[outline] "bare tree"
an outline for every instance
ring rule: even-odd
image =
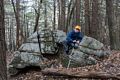
[[[76,0],[76,25],[80,25],[80,0]]]
[[[88,35],[89,37],[90,29],[90,5],[89,7],[90,3],[89,5],[89,0],[85,0],[85,35]]]
[[[13,7],[15,15],[16,21],[16,48],[18,49],[20,46],[19,36],[20,34],[20,0],[16,0],[16,7],[14,1],[15,0],[11,0]]]
[[[106,0],[106,10],[107,18],[109,29],[110,43],[111,49],[118,49],[116,50],[120,49],[120,43],[119,36],[116,34],[119,34],[119,30],[116,30],[115,22],[114,17],[114,13],[113,0]]]
[[[36,15],[35,24],[34,28],[34,32],[36,32],[38,29],[39,20],[40,16],[40,7],[42,6],[40,6],[42,2],[42,0],[39,2],[38,0],[38,8],[37,10],[34,6],[34,8]]]
[[[56,0],[54,0],[54,5],[53,3],[54,7],[54,12],[53,23],[53,28],[55,31],[56,21]]]
[[[72,18],[73,18],[72,21],[72,27],[77,26],[75,25],[80,25],[80,7],[81,3],[80,5],[80,0],[75,0],[74,4],[75,2],[75,9],[74,7]]]
[[[59,17],[58,24],[59,22],[58,27],[58,29],[61,30],[66,31],[65,28],[66,30],[65,25],[65,0],[58,0],[59,8]]]
[[[6,54],[5,49],[6,51],[5,46],[6,48],[5,43],[5,30],[4,17],[4,2],[3,4],[4,0],[0,0],[0,80],[7,80],[7,75],[6,71],[7,73],[6,62]]]
[[[90,36],[94,38],[98,39],[98,32],[97,34],[99,26],[98,15],[98,0],[93,0],[92,3],[92,14],[90,28]]]
[[[76,4],[75,3],[73,0],[70,0],[69,5],[68,3],[68,8],[66,21],[66,33],[69,29],[70,27],[71,29],[70,24],[72,20],[72,18]]]
[[[45,8],[44,12],[45,24],[45,29],[47,26],[47,7],[46,0],[44,4]]]

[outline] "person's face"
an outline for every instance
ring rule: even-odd
[[[81,31],[77,29],[74,29],[76,33],[79,32]]]

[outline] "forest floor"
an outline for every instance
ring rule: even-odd
[[[112,75],[117,74],[120,78],[120,51],[112,51],[112,54],[107,57],[106,57],[100,61],[100,62],[95,65],[82,67],[74,68],[70,68],[69,71],[80,72],[86,71],[89,72],[93,71],[96,72],[104,72],[108,73]],[[65,79],[63,78],[61,79],[61,77],[54,78],[51,76],[45,76],[45,75],[43,76],[40,69],[38,68],[28,68],[30,69],[25,69],[20,73],[17,75],[9,77],[9,79],[7,80],[71,80],[69,79]],[[12,53],[7,53],[7,61],[8,65],[11,60],[13,56]],[[81,80],[89,80],[87,79],[78,79]],[[67,69],[62,67],[62,69],[65,70]],[[57,67],[58,69],[61,68],[61,67]],[[74,80],[76,80],[75,78]]]

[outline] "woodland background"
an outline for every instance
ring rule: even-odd
[[[0,0],[0,68],[0,80],[6,80],[6,68],[3,66],[6,66],[5,57],[5,52],[8,51],[14,51],[18,49],[22,43],[24,43],[28,37],[36,31],[41,29],[45,27],[53,29],[57,29],[65,31],[66,33],[72,29],[75,25],[80,25],[82,28],[82,32],[86,35],[94,38],[100,41],[106,45],[106,46],[112,50],[120,50],[120,0]]]

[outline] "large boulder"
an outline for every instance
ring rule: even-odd
[[[84,36],[80,44],[82,46],[86,46],[87,48],[96,49],[100,49],[104,47],[103,43],[102,43],[99,41],[91,37],[85,36]]]
[[[63,65],[66,67],[75,67],[82,66],[93,65],[97,63],[97,59],[103,57],[104,57],[110,54],[110,51],[106,51],[105,52],[104,47],[103,43],[102,43],[95,39],[90,37],[84,36],[80,44],[79,44],[77,49],[74,49],[70,50],[70,55],[66,57],[63,57]]]
[[[36,66],[42,68],[46,65],[43,64],[43,61],[41,57],[41,55],[35,54],[33,53],[31,54],[27,52],[21,52],[21,53],[18,51],[17,51],[14,53],[15,55],[12,61],[8,66],[8,70],[11,75],[12,75],[16,74],[19,70],[20,69],[24,68],[28,66]],[[45,58],[44,57],[44,59],[45,59]]]
[[[55,32],[54,30],[55,37],[55,41],[56,43],[60,43],[66,40],[66,33],[60,30],[56,30]]]
[[[19,49],[19,51],[23,51],[32,52],[40,53],[40,51],[43,55],[44,53],[47,54],[45,53],[50,54],[55,54],[57,51],[57,43],[61,43],[62,42],[66,39],[66,35],[65,32],[58,30],[53,31],[44,29],[42,31],[41,29],[38,33],[36,32],[29,37],[25,43],[23,43]],[[40,37],[39,39],[40,43],[40,47],[39,45],[37,36],[39,35]]]
[[[68,56],[64,56],[62,60],[62,65],[65,67],[78,67],[90,65],[93,65],[97,63],[97,60],[90,56],[84,53],[79,51],[80,50],[72,50],[71,54]]]
[[[45,53],[50,54],[55,54],[55,51],[57,51],[56,47],[57,47],[56,43],[59,43],[65,40],[66,36],[64,32],[63,31],[57,30],[52,32],[50,29],[50,31],[45,29],[42,30],[38,31],[38,33],[36,32],[31,35],[27,40],[26,42],[22,44],[18,50],[19,51],[15,51],[14,53],[15,55],[13,59],[9,65],[8,66],[8,70],[11,75],[13,75],[17,73],[20,69],[30,66],[36,66],[42,68],[46,68],[44,67],[49,66],[49,64],[47,65],[48,64],[43,64],[43,63],[46,59],[46,58],[40,56]],[[40,45],[39,47],[38,38],[37,39],[38,35],[41,35],[39,36],[40,38]],[[54,36],[54,40],[53,38]]]
[[[105,52],[104,47],[103,43],[102,43],[95,39],[90,37],[84,36],[83,39],[80,44],[78,50],[79,48],[79,51],[83,52],[89,55],[94,55],[98,57],[103,57],[109,55],[110,51],[106,51]]]

